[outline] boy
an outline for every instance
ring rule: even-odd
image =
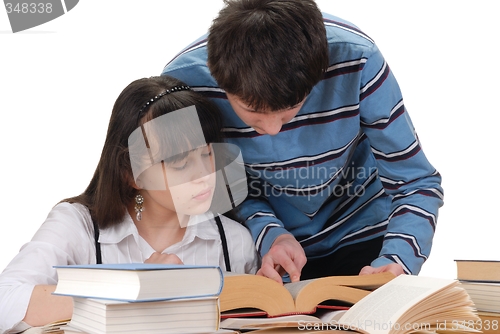
[[[441,177],[425,157],[406,109],[397,82],[374,42],[354,25],[339,18],[321,13],[313,0],[228,0],[211,26],[208,37],[201,38],[168,63],[162,73],[179,78],[198,91],[212,98],[224,114],[224,130],[229,141],[240,146],[250,180],[248,198],[240,207],[240,214],[251,231],[258,250],[263,255],[261,268],[258,273],[281,282],[283,273],[288,273],[292,281],[329,275],[366,274],[388,270],[396,274],[417,274],[430,252],[439,207],[443,204]]]

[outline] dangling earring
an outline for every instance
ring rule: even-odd
[[[142,195],[138,194],[135,198],[135,208],[137,222],[142,220],[142,212],[144,209],[143,207],[144,199]]]

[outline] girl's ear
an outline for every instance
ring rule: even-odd
[[[139,178],[138,180],[134,182],[132,179],[131,183],[132,187],[138,190],[143,189],[144,187],[141,180]]]
[[[132,174],[125,171],[123,171],[123,179],[127,184],[128,182],[129,186],[137,190],[139,190],[143,188],[141,180],[139,178],[136,183],[136,181],[134,181]]]
[[[137,190],[141,189],[140,185],[137,185],[134,179],[130,161],[129,151],[128,147],[120,152],[116,159],[118,163],[120,176],[121,176],[121,180],[124,185],[127,185],[132,188]]]

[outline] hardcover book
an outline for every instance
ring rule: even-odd
[[[180,298],[189,298],[215,296],[220,294],[223,283],[222,271],[216,266],[165,265],[159,264],[134,263],[130,264],[80,265],[55,266],[58,274],[58,282],[54,294],[80,297],[97,298],[126,301],[150,301]]]

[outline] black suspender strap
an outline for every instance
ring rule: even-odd
[[[215,216],[215,220],[218,228],[222,244],[224,259],[225,261],[226,271],[231,271],[228,248],[227,246],[227,242],[223,226],[221,220],[219,216]]]
[[[101,247],[100,248],[99,237],[99,229],[98,224],[94,221],[93,220],[94,230],[95,245],[96,251],[96,263],[98,264],[102,264]]]

